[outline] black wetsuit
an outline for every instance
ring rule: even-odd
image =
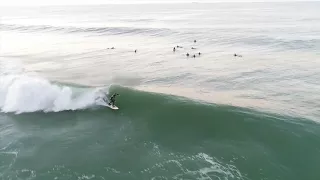
[[[113,105],[114,107],[115,103],[115,97],[119,94],[114,94],[110,97],[110,101],[109,105]]]

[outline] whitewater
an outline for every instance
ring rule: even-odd
[[[78,110],[88,108],[98,104],[97,103],[105,94],[102,92],[103,88],[98,88],[91,90],[76,90],[64,85],[53,84],[49,81],[34,74],[25,74],[21,69],[21,65],[15,64],[12,62],[4,61],[0,61],[2,69],[1,71],[0,86],[0,104],[2,112],[6,113],[11,112],[19,113],[28,112],[44,111],[45,112],[56,112],[66,110]]]

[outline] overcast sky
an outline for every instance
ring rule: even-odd
[[[27,6],[48,5],[77,5],[98,4],[111,4],[142,3],[168,3],[187,2],[256,2],[267,1],[265,2],[272,1],[300,1],[298,0],[0,0],[0,6]],[[302,1],[308,1],[306,0],[299,0]],[[315,1],[320,1],[320,0],[312,0]]]

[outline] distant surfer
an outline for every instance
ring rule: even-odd
[[[137,49],[133,52],[137,53]]]
[[[193,55],[193,58],[197,57],[195,56],[197,55]]]
[[[177,51],[176,50],[175,46],[173,49],[173,52]]]
[[[178,45],[177,48],[183,48],[183,47]]]
[[[189,53],[187,53],[186,56],[189,57]]]
[[[120,95],[118,93],[114,93],[110,98],[109,106],[110,105],[115,106],[115,100],[116,96]]]
[[[199,54],[198,52],[199,56],[201,55],[200,51]]]
[[[191,49],[197,49],[193,47],[192,47]]]
[[[198,41],[194,40],[194,44],[195,43]]]

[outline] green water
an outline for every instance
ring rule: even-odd
[[[102,108],[96,108],[74,111],[67,111],[56,113],[46,113],[42,112],[16,115],[12,114],[1,114],[1,133],[0,170],[2,179],[138,179],[268,179],[318,179],[320,175],[317,166],[320,161],[320,141],[318,137],[320,133],[319,125],[306,120],[268,114],[240,108],[195,102],[184,98],[144,92],[115,86],[111,91],[115,90],[121,94],[118,105],[122,109],[118,111]]]

